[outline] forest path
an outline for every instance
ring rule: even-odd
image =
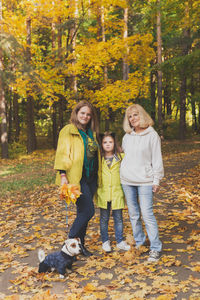
[[[65,228],[65,211],[63,202],[59,199],[54,185],[31,190],[21,194],[11,194],[1,200],[0,224],[2,229],[0,235],[1,240],[0,257],[1,261],[0,292],[0,299],[68,299],[111,299],[115,300],[144,299],[156,299],[160,300],[181,299],[200,300],[200,294],[200,199],[200,177],[200,145],[191,142],[182,148],[176,143],[163,144],[164,154],[165,178],[163,179],[160,192],[155,195],[155,214],[158,221],[160,236],[163,243],[162,257],[158,263],[152,264],[147,263],[148,247],[144,247],[141,251],[135,250],[127,209],[124,210],[124,233],[127,240],[131,245],[131,250],[127,252],[118,251],[115,245],[112,217],[110,220],[109,229],[113,250],[109,255],[102,252],[99,231],[99,210],[96,208],[96,214],[90,223],[87,236],[87,246],[95,255],[87,259],[81,255],[73,266],[73,271],[67,275],[66,279],[60,280],[57,273],[51,273],[43,275],[37,273],[38,262],[37,257],[37,250],[42,247],[48,253],[58,250],[66,237]],[[68,213],[70,225],[75,217],[75,206],[70,206]]]

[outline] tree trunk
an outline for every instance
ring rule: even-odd
[[[30,153],[36,150],[36,137],[35,133],[34,114],[34,102],[32,96],[30,95],[28,89],[27,92],[27,152]],[[27,37],[27,44],[26,55],[27,63],[30,64],[31,60],[31,19],[29,18],[28,17],[26,21]]]
[[[13,111],[12,98],[13,96],[11,91],[7,91],[8,93],[8,98],[9,100],[7,102],[8,106],[7,104],[8,116],[8,143],[11,143],[12,141],[12,134],[13,122],[12,124],[13,116]]]
[[[13,118],[15,131],[15,135],[14,140],[17,141],[19,140],[20,131],[20,127],[19,112],[18,96],[15,92],[13,95]]]
[[[57,125],[57,112],[56,110],[57,106],[57,102],[54,102],[52,106],[52,138],[53,148],[56,149],[57,147],[58,128]],[[52,50],[53,54],[55,52],[56,44],[56,40],[55,27],[55,23],[52,23]],[[54,57],[55,59],[55,54]]]
[[[102,5],[101,7],[97,7],[97,22],[98,26],[97,35],[97,40],[105,42],[106,41],[105,30],[105,23],[104,8]],[[105,121],[105,131],[109,131],[110,125],[110,119],[112,114],[112,110],[109,106],[108,109],[107,115]],[[104,87],[107,85],[108,81],[108,70],[107,66],[104,66]]]
[[[76,27],[77,27],[78,9],[78,5],[77,0],[73,0],[74,12],[74,17],[75,21],[71,29],[71,38],[70,36],[72,43],[72,47],[73,59],[72,66],[75,66],[76,60],[75,54],[76,42],[77,32]],[[70,85],[72,90],[75,94],[76,96],[77,92],[77,80],[76,76],[72,73],[70,82],[71,81]]]
[[[6,104],[5,93],[4,88],[2,75],[0,73],[0,125],[1,143],[1,157],[5,159],[6,158],[8,158],[8,140],[7,127],[6,108]],[[0,49],[0,72],[3,72],[3,59],[2,54]]]
[[[184,70],[182,70],[182,73],[180,75],[181,79],[180,92],[180,114],[179,131],[179,137],[181,140],[185,139],[186,133],[186,76],[184,72]]]
[[[127,62],[127,58],[129,50],[128,51],[128,46],[126,40],[128,36],[128,8],[125,8],[124,11],[124,26],[123,37],[125,41],[126,53],[125,57],[123,59],[123,80],[128,80],[129,74],[129,66]]]
[[[30,153],[37,149],[36,144],[37,144],[36,141],[35,131],[34,114],[34,102],[32,96],[28,95],[27,98],[27,152]]]
[[[78,6],[78,1],[76,0],[70,0],[69,5],[72,11],[71,18],[72,20],[70,28],[68,30],[68,36],[66,40],[66,58],[68,57],[69,53],[72,53],[73,57],[72,62],[72,66],[75,66],[76,60],[75,54],[76,42],[77,34],[77,30]],[[65,78],[65,89],[70,88],[74,93],[76,99],[77,97],[77,90],[78,92],[77,83],[77,78],[73,71]]]
[[[180,113],[179,132],[179,138],[182,140],[186,138],[186,107],[187,87],[187,80],[185,67],[184,63],[180,71],[180,81],[181,79],[180,86]],[[182,55],[185,56],[187,55],[190,47],[188,41],[190,34],[190,32],[188,28],[185,28],[183,34],[183,41],[182,46],[183,50],[182,51]]]
[[[197,133],[197,123],[196,108],[196,103],[194,99],[192,97],[191,101],[192,111],[192,127],[195,133],[196,131]]]
[[[61,95],[59,95],[59,99],[58,106],[59,107],[58,114],[58,130],[60,131],[62,129],[63,125],[63,100]],[[59,19],[58,37],[58,57],[60,62],[62,62],[62,35],[63,31],[62,33],[61,23],[61,19]]]
[[[58,132],[57,123],[57,115],[56,110],[57,106],[57,102],[54,102],[53,105],[52,122],[53,122],[52,127],[53,125],[53,148],[56,149],[57,147]]]
[[[155,116],[156,108],[155,104],[156,106],[156,74],[152,71],[151,70],[150,79],[150,84],[151,100],[151,116],[154,121],[155,121]]]
[[[58,121],[58,128],[59,132],[63,127],[64,125],[64,121],[63,114],[64,108],[62,96],[61,96],[58,103],[58,116],[59,114]]]
[[[101,41],[102,39],[102,23],[101,25],[102,20],[101,15],[102,15],[101,8],[100,6],[97,6],[97,13],[96,11],[97,15],[97,41]]]
[[[6,109],[6,103],[4,86],[3,77],[3,72],[4,68],[3,61],[3,54],[1,48],[0,51],[0,128],[1,146],[1,157],[4,158],[8,158],[8,141],[7,128]],[[0,23],[2,20],[2,1],[0,0]]]
[[[171,83],[169,74],[166,74],[165,84],[164,91],[164,109],[169,117],[170,115],[171,117],[172,112],[171,105],[171,87],[170,85]]]
[[[157,72],[157,87],[158,105],[158,121],[159,133],[162,134],[162,72],[160,68],[161,68],[162,58],[162,44],[161,25],[161,15],[160,0],[157,0],[157,58],[158,68],[159,68]]]
[[[181,140],[185,139],[186,135],[186,107],[187,87],[187,71],[185,63],[183,63],[181,67],[180,74],[181,85],[180,86],[180,112],[179,133],[179,137]],[[190,47],[191,49],[190,32],[190,11],[192,8],[192,1],[189,1],[185,3],[185,15],[184,22],[185,22],[183,31],[182,48],[182,56],[185,57],[189,52]]]
[[[105,25],[104,12],[104,8],[102,5],[101,10],[101,29],[102,41],[104,42],[106,41],[105,30]],[[107,66],[104,66],[104,86],[106,86],[108,82],[108,70]]]
[[[197,133],[197,123],[196,108],[196,102],[194,98],[194,89],[195,91],[194,83],[194,79],[192,74],[191,76],[191,81],[190,88],[191,98],[192,114],[192,127],[195,133],[196,131]]]

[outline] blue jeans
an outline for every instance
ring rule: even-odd
[[[100,226],[101,238],[103,243],[109,240],[108,231],[108,224],[110,216],[111,204],[111,202],[108,202],[107,207],[107,209],[100,208]],[[115,237],[118,244],[119,243],[123,240],[123,224],[122,209],[118,209],[116,210],[112,210],[112,214],[114,219]]]
[[[81,242],[84,246],[84,242],[86,233],[87,226],[90,219],[94,216],[95,210],[93,201],[93,197],[97,187],[97,180],[96,176],[91,182],[88,182],[86,178],[83,176],[80,182],[81,188],[81,194],[76,203],[77,209],[77,214],[75,219],[70,229],[69,234],[69,238],[79,237],[81,240]]]
[[[159,238],[158,228],[156,220],[153,211],[153,197],[152,186],[131,186],[122,184],[127,203],[130,221],[132,226],[133,234],[135,241],[137,246],[143,245],[145,243],[146,237],[142,227],[141,214],[143,218],[150,243],[150,249],[155,250],[160,252],[162,249],[162,244]]]

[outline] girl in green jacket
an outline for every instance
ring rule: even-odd
[[[116,142],[115,137],[113,133],[107,132],[103,134],[101,142],[101,147],[102,163],[101,172],[99,172],[99,182],[101,182],[97,190],[97,204],[100,209],[100,228],[102,243],[102,249],[106,252],[111,252],[111,247],[110,242],[108,234],[108,224],[110,216],[110,211],[112,208],[112,213],[114,220],[115,236],[117,243],[117,248],[123,250],[129,250],[130,246],[124,241],[123,232],[123,223],[122,210],[125,206],[124,197],[123,191],[121,186],[120,179],[119,171],[121,159],[121,155]]]

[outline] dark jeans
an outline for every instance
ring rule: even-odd
[[[94,208],[93,197],[97,187],[97,177],[93,178],[89,183],[85,176],[83,176],[80,182],[81,188],[81,195],[77,200],[76,204],[77,208],[77,214],[69,233],[69,238],[79,237],[81,240],[81,242],[84,246],[84,241],[86,233],[87,226],[90,219],[94,216],[95,210]]]

